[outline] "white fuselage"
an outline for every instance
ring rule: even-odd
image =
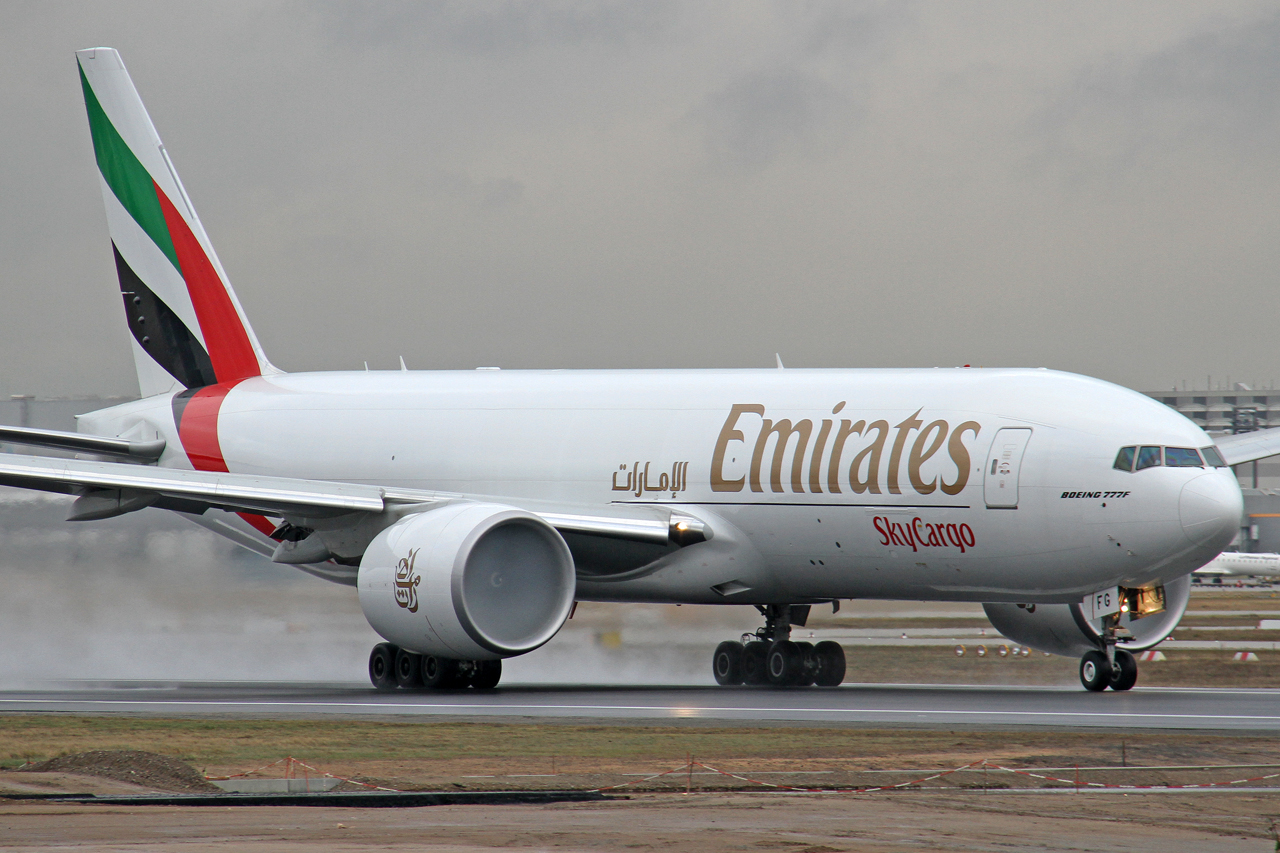
[[[1076,601],[1095,590],[1118,585],[1136,587],[1187,575],[1222,550],[1238,529],[1242,498],[1230,468],[1158,467],[1132,472],[1112,468],[1121,446],[1208,447],[1211,439],[1187,418],[1142,395],[1095,379],[1052,371],[1003,369],[789,370],[502,371],[308,373],[251,378],[229,390],[216,416],[216,437],[228,471],[459,492],[534,505],[542,501],[586,507],[636,503],[674,507],[709,522],[715,539],[668,555],[641,570],[578,578],[579,598],[720,603],[805,602],[855,597],[1024,602]],[[143,401],[81,417],[81,431],[117,436],[141,423],[169,441],[161,465],[191,467],[167,399]]]

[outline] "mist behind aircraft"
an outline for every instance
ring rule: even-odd
[[[1076,371],[1144,389],[1216,378],[1271,384],[1280,232],[1280,10],[1258,3],[846,3],[693,5],[669,3],[412,4],[7,3],[0,46],[0,278],[8,284],[0,326],[0,394],[136,394],[90,147],[72,51],[110,44],[123,52],[264,345],[285,370],[395,368],[402,354],[410,368],[771,366],[778,351],[788,367],[1041,366]]]

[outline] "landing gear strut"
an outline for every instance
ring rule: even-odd
[[[381,691],[400,689],[415,690],[426,688],[464,688],[491,689],[497,685],[501,677],[502,665],[501,660],[485,661],[458,660],[432,655],[422,655],[399,648],[389,643],[379,643],[371,652],[369,663],[370,680],[375,688]]]
[[[725,641],[718,646],[713,657],[713,673],[719,685],[771,685],[776,687],[811,686],[835,687],[843,681],[846,668],[844,650],[835,642],[825,641],[815,644],[791,641],[791,625],[803,626],[808,619],[809,605],[756,605],[765,620],[765,625],[752,634],[744,634],[740,641]]]
[[[1089,691],[1100,692],[1110,688],[1115,691],[1127,691],[1136,684],[1138,673],[1137,661],[1131,653],[1116,646],[1117,640],[1130,638],[1127,629],[1119,625],[1118,614],[1104,617],[1102,635],[1099,642],[1101,649],[1088,651],[1082,658],[1080,664],[1080,677],[1082,685]]]

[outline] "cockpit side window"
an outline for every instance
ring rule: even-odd
[[[1225,461],[1215,446],[1211,446],[1200,449],[1205,461],[1211,466],[1217,468],[1224,467],[1228,467]]]
[[[1136,447],[1132,446],[1128,446],[1120,449],[1113,466],[1115,470],[1120,470],[1128,472],[1132,471],[1135,455]]]
[[[1136,462],[1135,470],[1139,470],[1162,465],[1161,447],[1144,446],[1139,449]]]
[[[1204,467],[1196,448],[1165,447],[1165,464],[1170,467]]]

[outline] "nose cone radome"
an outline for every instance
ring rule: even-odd
[[[1179,500],[1180,521],[1186,536],[1197,545],[1214,545],[1219,548],[1225,547],[1237,533],[1242,522],[1243,510],[1242,494],[1234,478],[1216,471],[1202,475],[1184,484]]]

